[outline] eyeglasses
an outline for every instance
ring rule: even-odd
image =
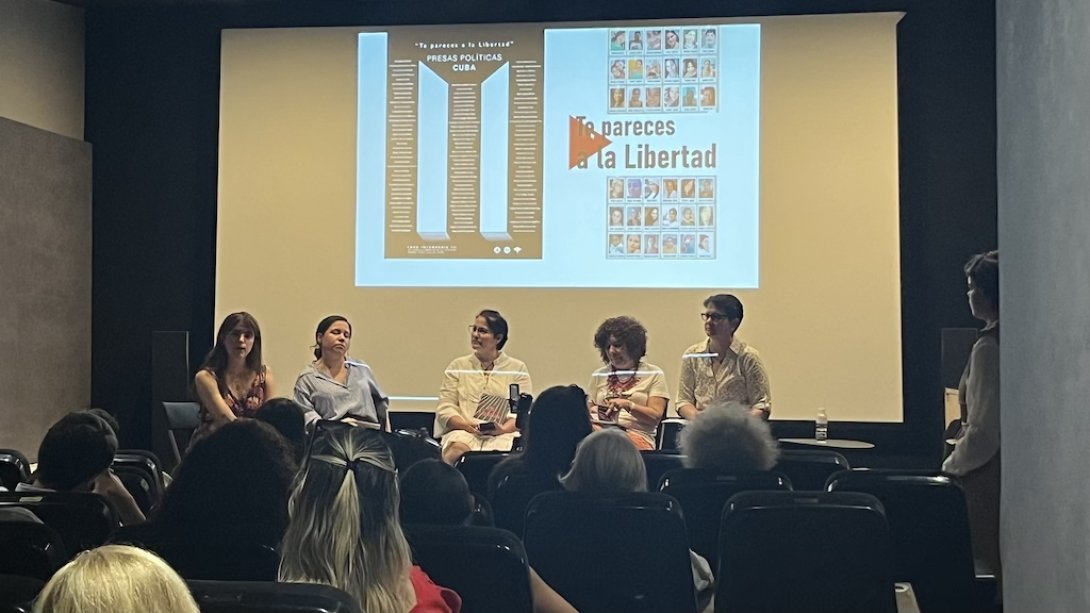
[[[468,330],[471,334],[475,332],[482,336],[486,335],[491,334],[491,330],[483,327],[478,327],[472,324],[468,326]]]
[[[710,320],[714,323],[718,323],[725,320],[729,320],[729,316],[719,313],[701,313],[700,316],[702,320],[706,322]]]

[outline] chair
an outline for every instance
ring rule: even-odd
[[[44,587],[45,583],[39,579],[25,576],[0,574],[0,613],[30,613],[32,609],[31,603]]]
[[[164,413],[164,420],[166,424],[169,444],[169,452],[170,456],[167,460],[169,465],[175,467],[181,462],[181,455],[187,449],[191,435],[200,424],[200,404],[195,402],[160,402],[161,407]]]
[[[669,471],[679,469],[684,467],[684,456],[672,451],[641,451],[640,454],[644,461],[647,473],[648,485],[648,489],[653,490],[657,489],[662,476]]]
[[[720,532],[719,561],[715,602],[716,613],[741,612],[885,613],[897,610],[891,571],[888,528],[881,503],[870,495],[854,493],[794,492],[743,492],[732,497],[724,511]]]
[[[501,461],[510,455],[509,452],[499,451],[472,451],[464,454],[459,460],[456,466],[466,480],[472,493],[488,496],[488,478],[493,468]]]
[[[202,613],[362,613],[354,598],[341,590],[327,585],[299,583],[212,581],[191,580],[187,583]]]
[[[961,487],[950,478],[937,472],[876,470],[852,470],[838,473],[830,478],[827,487],[830,492],[866,492],[881,501],[885,509],[890,531],[893,551],[893,577],[895,581],[911,582],[922,612],[945,611],[954,612],[987,610],[994,594],[988,594],[988,586],[981,586],[976,580],[965,498]]]
[[[723,509],[730,498],[739,492],[758,490],[791,491],[791,481],[781,474],[772,472],[760,472],[730,475],[720,474],[710,470],[682,468],[669,471],[661,478],[660,491],[675,498],[680,503],[686,525],[689,548],[714,564],[717,557],[720,523]]]
[[[521,542],[514,534],[502,529],[472,526],[412,526],[404,529],[413,551],[414,560],[435,583],[454,590],[463,600],[463,613],[499,611],[514,613],[529,613],[533,610],[526,553]]]
[[[565,492],[548,492],[534,497],[527,511],[524,543],[533,567],[546,582],[578,610],[584,613],[624,611],[628,613],[694,613],[696,606],[692,569],[680,507],[676,500],[661,493],[639,493],[616,495],[601,495]]]
[[[688,420],[677,418],[671,418],[669,419],[664,419],[660,422],[656,432],[656,449],[661,450],[677,450],[680,432],[686,425]]]
[[[398,430],[392,433],[382,432],[382,436],[394,455],[395,465],[402,472],[408,469],[413,464],[421,460],[441,458],[441,448],[438,442],[429,435],[418,430]]]
[[[0,508],[9,507],[22,507],[34,513],[43,523],[52,528],[60,535],[68,554],[72,554],[99,546],[107,541],[119,524],[114,508],[103,498],[93,493],[49,492],[9,492],[0,494]]]
[[[538,494],[548,491],[556,491],[561,489],[560,483],[555,480],[550,484],[544,484],[525,475],[515,475],[506,476],[497,486],[492,498],[493,517],[496,526],[508,530],[521,537],[524,532],[524,521],[527,507],[532,499]]]
[[[127,529],[122,531],[129,541],[137,543],[158,554],[186,580],[249,582],[276,581],[278,574],[280,559],[275,542],[267,542],[268,538],[254,533],[244,525],[236,523],[206,530],[194,535],[176,534],[163,534],[155,524],[136,527],[135,532]]]
[[[28,481],[30,476],[30,464],[27,458],[19,451],[12,449],[0,449],[0,485],[10,490],[14,490],[16,486],[20,483]]]
[[[7,575],[18,575],[47,581],[68,559],[62,539],[56,531],[44,524],[30,521],[3,519],[0,523],[0,573]]]
[[[148,476],[146,472],[139,468],[128,465],[113,465],[112,469],[136,503],[145,516],[150,516],[151,512],[159,503],[159,495],[153,479]]]
[[[826,449],[804,450],[785,449],[781,451],[781,455],[779,461],[773,470],[782,473],[788,477],[796,490],[809,490],[824,491],[826,480],[834,473],[851,468],[848,462],[843,455],[833,450]]]
[[[116,452],[114,464],[123,463],[128,464],[139,465],[154,481],[161,493],[164,488],[163,470],[163,466],[157,455],[153,451],[142,449],[121,449]]]

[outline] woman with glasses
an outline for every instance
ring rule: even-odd
[[[387,412],[389,401],[378,385],[373,372],[367,364],[348,357],[352,334],[352,326],[344,316],[332,315],[320,321],[315,332],[314,361],[297,377],[294,392],[296,402],[303,407],[307,427],[311,428],[318,419],[341,421],[353,425],[365,425],[387,429]]]
[[[651,450],[655,448],[656,431],[669,402],[668,386],[662,369],[643,360],[647,344],[647,330],[635,319],[626,315],[605,320],[594,334],[594,344],[606,365],[593,372],[588,390],[591,418],[597,422],[596,429],[604,423],[613,424],[623,428],[638,450]]]
[[[707,339],[689,347],[683,356],[676,410],[682,418],[692,419],[701,411],[713,404],[732,402],[740,403],[762,418],[767,419],[771,411],[771,398],[768,374],[756,350],[734,336],[743,319],[743,306],[738,298],[729,294],[717,294],[704,300],[705,311],[701,314]]]
[[[498,311],[482,310],[469,327],[472,352],[452,361],[445,370],[436,413],[435,430],[437,436],[442,436],[442,458],[452,465],[466,452],[488,450],[511,451],[515,436],[515,416],[509,413],[508,399],[514,384],[519,386],[518,393],[532,394],[531,379],[525,364],[501,351],[509,339],[509,324]]]

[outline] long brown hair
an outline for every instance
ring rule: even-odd
[[[203,370],[207,369],[213,371],[221,392],[225,392],[226,381],[224,376],[228,363],[226,343],[228,335],[235,329],[240,327],[253,333],[254,340],[252,349],[246,358],[246,368],[254,374],[262,373],[263,369],[262,350],[262,340],[260,328],[255,318],[247,312],[236,312],[228,315],[224,320],[218,330],[214,347],[210,351],[199,369]]]

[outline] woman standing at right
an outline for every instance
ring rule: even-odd
[[[973,316],[985,324],[977,337],[959,385],[959,399],[961,407],[961,427],[954,450],[942,465],[943,471],[958,477],[966,496],[974,556],[992,569],[997,579],[1001,579],[999,532],[1000,490],[1000,412],[999,275],[998,250],[974,255],[964,267],[968,285],[968,302]]]

